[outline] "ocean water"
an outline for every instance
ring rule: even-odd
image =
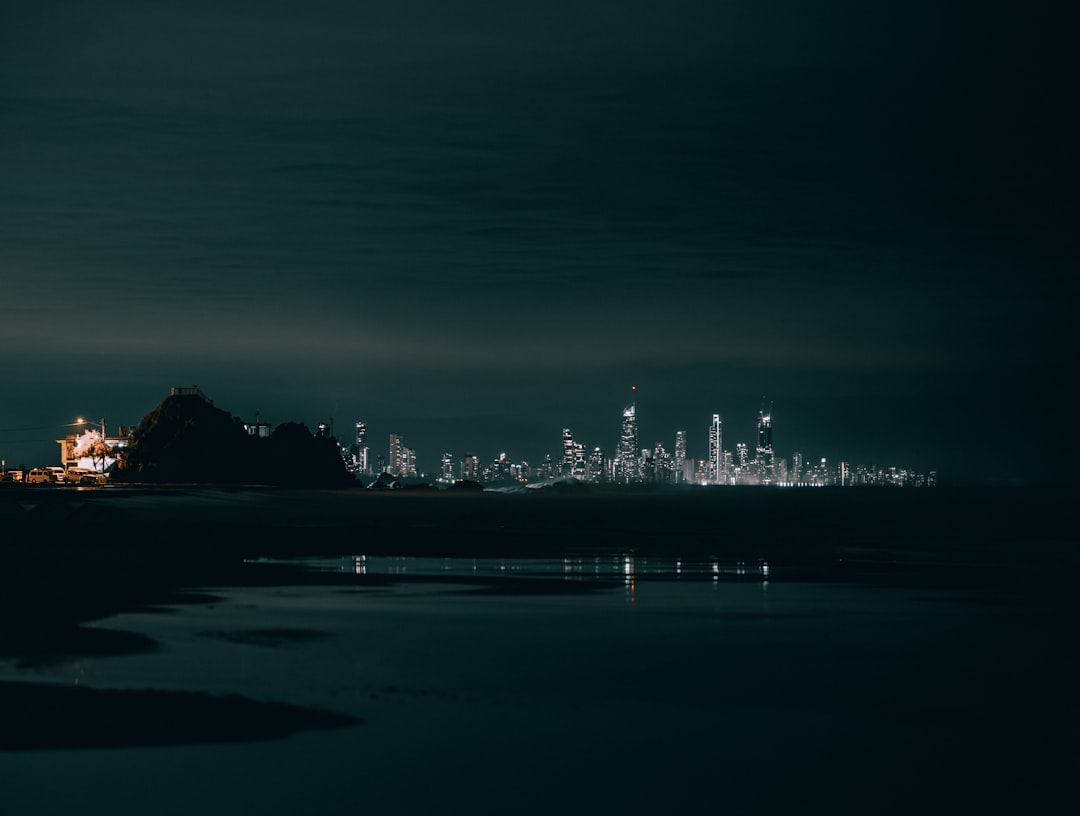
[[[358,529],[331,526],[264,553],[246,552],[224,573],[201,546],[152,561],[155,576],[182,575],[150,603],[131,604],[81,624],[85,641],[118,645],[29,661],[8,650],[0,662],[0,684],[17,682],[117,694],[114,724],[83,748],[70,747],[85,720],[23,710],[19,727],[40,718],[44,748],[7,745],[0,753],[0,794],[4,812],[176,813],[245,811],[266,813],[595,812],[923,812],[1051,810],[1068,796],[1078,723],[1071,578],[1039,563],[1052,548],[1046,535],[1024,546],[961,547],[971,539],[951,539],[938,549],[850,549],[812,559],[725,551],[664,554],[662,539],[651,548],[607,546],[586,553],[582,539],[563,539],[574,546],[535,555],[453,555],[400,552]],[[168,713],[181,692],[199,700],[234,700],[264,704],[267,724],[281,716],[276,703],[351,717],[337,728],[303,724],[280,739],[216,734],[211,712],[191,745]],[[127,702],[147,689],[164,695],[129,711],[160,725],[149,747],[121,727]],[[481,540],[518,514],[477,516],[469,505],[470,530]],[[71,562],[51,561],[55,581]],[[435,521],[410,513],[414,527]],[[264,500],[244,494],[241,506]]]

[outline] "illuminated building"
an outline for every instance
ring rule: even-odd
[[[676,479],[673,459],[660,442],[656,442],[652,455],[653,469],[652,480],[658,483],[665,484],[672,483]]]
[[[445,483],[452,483],[454,480],[454,466],[453,457],[450,452],[444,452],[441,459],[440,480]]]
[[[400,469],[402,465],[403,455],[403,445],[401,440],[398,435],[391,433],[389,436],[389,446],[387,462],[387,471],[390,475],[397,476],[403,475]]]
[[[687,480],[686,473],[686,431],[677,431],[675,441],[674,464],[674,477],[676,482],[680,483]]]
[[[493,460],[492,464],[485,470],[485,482],[494,483],[514,481],[511,471],[511,464],[504,452]]]
[[[472,453],[466,453],[464,457],[461,461],[460,471],[461,479],[474,481],[478,481],[479,477],[479,457]]]
[[[722,463],[722,426],[720,414],[713,414],[709,432],[709,447],[707,481],[712,484],[720,484],[723,478]]]
[[[389,451],[387,471],[393,476],[404,477],[412,477],[417,475],[416,466],[416,456],[415,451],[407,447],[398,434],[389,434]]]
[[[570,429],[564,428],[562,432],[562,443],[563,453],[560,460],[559,469],[560,475],[571,475],[573,470],[576,457],[576,450],[573,435]]]
[[[591,483],[598,484],[606,482],[607,478],[607,472],[605,457],[601,448],[596,447],[590,455],[588,459],[587,468],[587,480]]]
[[[811,469],[807,475],[810,486],[827,486],[832,484],[831,474],[825,457],[822,457],[818,466]]]
[[[735,464],[732,483],[737,484],[745,484],[752,483],[748,446],[747,443],[740,442],[736,444],[735,455]]]
[[[641,450],[638,466],[638,472],[640,480],[646,483],[655,481],[655,470],[654,472],[655,463],[653,459],[652,452],[646,448]]]
[[[580,443],[574,443],[574,455],[573,462],[571,466],[570,475],[574,478],[582,481],[586,480],[588,471],[584,444]]]
[[[100,431],[95,428],[86,430],[83,434],[70,434],[56,441],[60,446],[60,461],[63,468],[74,467],[105,473],[115,463],[117,450],[126,447],[128,443],[127,429],[120,425],[118,435],[113,437],[103,436],[105,424],[102,419]]]
[[[244,428],[248,435],[263,438],[269,437],[271,432],[271,424],[261,422],[260,412],[256,409],[256,417],[254,423],[248,423],[244,424]]]
[[[620,484],[632,484],[640,481],[640,472],[638,458],[638,431],[636,419],[636,405],[632,402],[623,411],[620,437],[615,460],[615,481]]]
[[[771,484],[774,479],[774,456],[772,444],[772,432],[771,411],[768,415],[763,409],[759,414],[757,429],[758,433],[758,440],[756,452],[756,466],[757,474],[764,484]]]
[[[737,467],[744,470],[748,467],[748,447],[746,443],[742,442],[736,444],[736,451]]]
[[[362,421],[358,420],[355,424],[355,437],[356,439],[354,448],[355,466],[356,472],[366,475],[370,473],[369,448],[365,446],[366,432],[366,424]]]

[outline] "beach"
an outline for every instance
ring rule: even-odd
[[[1067,800],[1078,719],[1074,662],[1076,537],[1053,493],[913,491],[780,494],[768,491],[504,496],[179,488],[0,493],[0,519],[5,530],[4,633],[0,639],[1,785],[11,812],[228,812],[428,812],[437,808],[475,812],[639,812],[707,807],[735,812],[919,812],[1047,810]]]

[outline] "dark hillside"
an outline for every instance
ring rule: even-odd
[[[198,395],[171,395],[143,418],[118,462],[112,480],[117,483],[256,484],[322,487],[347,485],[351,479],[334,439],[313,436],[303,424],[283,423],[268,438],[250,437],[241,421]]]

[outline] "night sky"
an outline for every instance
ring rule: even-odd
[[[443,450],[536,461],[558,451],[563,426],[588,445],[614,449],[623,405],[636,399],[643,446],[688,431],[690,456],[704,457],[711,413],[723,416],[725,448],[750,441],[763,396],[772,403],[776,454],[938,470],[942,481],[1039,481],[1065,474],[1069,382],[1075,378],[1075,237],[1074,20],[1055,18],[1050,3],[710,1],[484,0],[85,2],[43,0],[0,7],[0,453],[9,464],[57,464],[60,427],[80,414],[133,425],[177,385],[198,385],[221,407],[247,420],[333,422],[341,439],[363,418],[375,456],[395,431],[433,471]]]

